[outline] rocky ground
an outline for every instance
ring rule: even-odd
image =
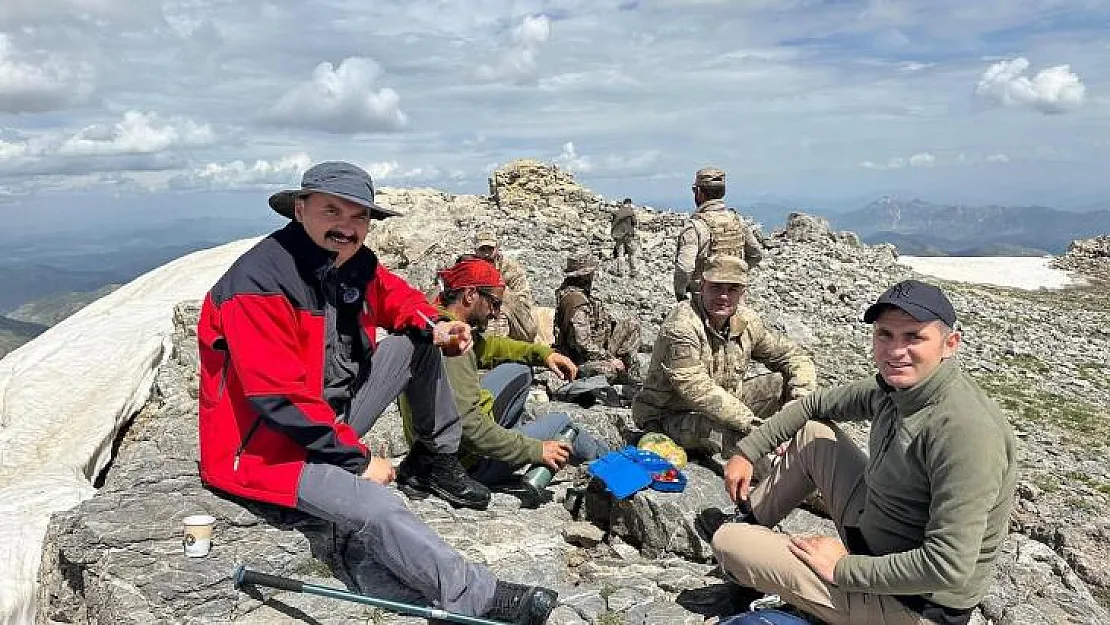
[[[386,595],[395,592],[390,582],[367,573],[365,549],[345,529],[219,496],[203,488],[196,477],[195,306],[178,307],[177,355],[158,373],[157,397],[137,416],[97,497],[54,519],[44,551],[39,602],[39,621],[77,623],[217,622],[400,623],[416,621],[333,600],[266,590],[247,595],[233,591],[229,576],[237,561],[271,573]],[[996,584],[976,615],[976,623],[1110,623],[1110,472],[1105,463],[1110,422],[1110,298],[1105,289],[1030,292],[947,283],[966,334],[961,359],[1006,411],[1021,435],[1023,476]],[[572,473],[555,483],[553,501],[535,510],[523,509],[512,494],[497,494],[489,511],[457,511],[433,498],[408,504],[466,555],[484,561],[503,577],[544,583],[560,590],[562,602],[551,623],[697,623],[738,610],[746,598],[722,582],[692,521],[702,508],[729,508],[720,479],[709,469],[691,464],[689,489],[680,496],[646,492],[616,507]],[[498,230],[508,254],[526,265],[538,303],[549,306],[567,253],[585,250],[608,254],[608,215],[615,205],[577,185],[567,173],[527,160],[494,172],[490,196],[455,196],[432,190],[384,190],[379,200],[407,214],[380,224],[368,242],[387,263],[424,288],[435,270],[469,248],[469,238],[479,227]],[[852,233],[831,233],[822,220],[798,214],[782,232],[766,233],[767,261],[756,271],[749,303],[814,354],[824,386],[869,374],[867,327],[858,321],[864,308],[888,285],[911,274],[889,246],[863,247]],[[645,362],[657,327],[672,305],[670,262],[685,215],[644,209],[640,212],[643,256],[639,278],[620,278],[607,267],[599,276],[596,290],[617,313],[638,316],[645,332]],[[532,411],[569,410],[591,430],[617,444],[632,431],[627,409],[532,403]],[[208,559],[192,560],[181,557],[180,518],[203,511],[217,516],[216,545]],[[392,411],[368,435],[400,457],[406,450]],[[828,523],[802,512],[787,521],[793,531],[829,531]]]

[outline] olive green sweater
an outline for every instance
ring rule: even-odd
[[[484,336],[476,331],[472,349],[459,356],[445,358],[446,371],[462,421],[463,430],[460,451],[464,452],[462,462],[469,466],[480,457],[504,461],[514,466],[542,462],[543,442],[529,437],[516,430],[507,429],[497,424],[493,413],[494,397],[489,391],[481,387],[479,369],[489,369],[506,362],[519,362],[534,366],[542,366],[553,350],[548,346],[497,336]],[[411,411],[406,400],[403,396],[399,403],[407,439],[412,442]],[[446,309],[440,308],[441,317],[450,319],[454,318]]]
[[[885,384],[880,376],[809,395],[766,421],[740,443],[741,454],[754,461],[789,439],[810,419],[841,421],[872,419],[865,479],[867,491],[866,502],[858,527],[872,555],[846,555],[835,565],[834,581],[842,590],[894,595],[921,595],[938,604],[954,608],[969,608],[979,603],[992,580],[997,550],[1006,536],[1017,476],[1017,443],[1010,425],[997,407],[957,363],[948,359],[929,377],[910,389],[896,390]]]

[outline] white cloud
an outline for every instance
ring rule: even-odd
[[[311,166],[312,161],[308,155],[302,152],[271,160],[259,159],[250,164],[240,160],[223,163],[210,163],[194,168],[191,173],[175,180],[172,184],[178,188],[198,186],[219,189],[231,189],[278,186],[296,186],[299,182],[299,175]]]
[[[380,66],[370,58],[350,57],[341,62],[337,69],[329,62],[319,63],[310,80],[295,87],[283,96],[272,109],[267,119],[280,125],[313,129],[336,134],[347,134],[365,132],[396,131],[407,126],[408,117],[399,107],[400,95],[391,88],[385,87],[375,92],[375,84],[382,73]]]
[[[1028,106],[1046,114],[1059,114],[1078,108],[1085,102],[1086,88],[1076,74],[1071,71],[1069,65],[1060,65],[1041,70],[1031,79],[1023,74],[1031,66],[1027,59],[1020,57],[1015,59],[1000,61],[991,65],[981,76],[976,86],[975,93],[989,102],[1004,106]]]
[[[6,33],[0,32],[0,112],[15,113],[29,113],[53,110],[85,102],[89,99],[94,90],[92,69],[86,64],[67,61],[56,55],[47,55],[35,62],[24,58],[16,51],[11,39]]]
[[[161,119],[157,114],[128,110],[121,121],[111,124],[96,124],[88,126],[62,143],[56,152],[61,156],[74,156],[133,154],[149,154],[163,151],[172,147],[199,146],[214,143],[215,135],[210,127],[184,118]]]
[[[482,81],[498,81],[505,80],[519,83],[527,81],[535,76],[537,68],[537,58],[539,47],[549,39],[551,30],[549,18],[545,15],[527,15],[513,32],[513,46],[503,54],[497,65],[480,65],[474,74]]]
[[[928,153],[918,153],[920,154],[915,154],[908,159],[909,166],[914,167],[924,167],[933,165],[936,161],[935,155]]]
[[[996,154],[991,154],[986,157],[986,161],[992,163],[1006,163],[1010,161],[1010,157],[1008,155],[1001,153],[994,153]]]
[[[578,155],[573,142],[569,141],[563,145],[561,154],[553,159],[555,163],[564,169],[571,172],[589,172],[594,168],[590,157]]]

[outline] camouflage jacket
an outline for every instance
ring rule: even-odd
[[[742,239],[736,249],[729,252],[744,259],[750,267],[754,267],[762,261],[762,246],[742,218],[726,205],[723,200],[717,199],[705,202],[698,207],[680,234],[678,239],[675,256],[673,285],[676,298],[680,301],[687,298],[687,293],[699,290],[697,284],[700,279],[699,270],[710,254],[713,247],[713,233],[707,221],[697,216],[709,212],[727,213],[735,217]]]
[[[612,318],[597,299],[590,297],[579,287],[567,286],[559,289],[556,293],[556,306],[554,322],[556,349],[573,360],[577,365],[588,361],[607,360],[614,358],[606,348],[614,323]]]
[[[635,235],[635,231],[637,224],[637,217],[634,209],[630,207],[626,207],[622,205],[612,214],[611,233],[612,238],[616,240]]]
[[[532,341],[538,332],[532,311],[533,306],[530,289],[530,283],[524,268],[517,262],[498,254],[494,259],[494,263],[506,284],[506,289],[501,314],[491,320],[486,332],[487,336],[505,336],[519,340]]]
[[[709,328],[701,304],[687,301],[677,304],[660,328],[643,388],[635,398],[632,410],[634,420],[640,426],[669,415],[684,412],[700,413],[719,421],[747,429],[755,418],[752,412],[742,401],[743,378],[752,360],[758,361],[773,371],[781,373],[791,399],[807,395],[816,389],[815,365],[807,353],[787,338],[766,327],[755,311],[742,305],[731,318],[727,337]]]

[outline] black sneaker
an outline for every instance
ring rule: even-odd
[[[498,581],[491,606],[482,617],[519,625],[543,625],[557,604],[558,592],[539,586],[530,586],[508,582]]]
[[[472,478],[464,469],[455,454],[430,452],[421,445],[415,444],[399,467],[397,477],[399,487],[411,498],[416,498],[411,491],[429,493],[436,495],[454,506],[483,510],[488,507],[491,497],[491,493],[488,487]]]

